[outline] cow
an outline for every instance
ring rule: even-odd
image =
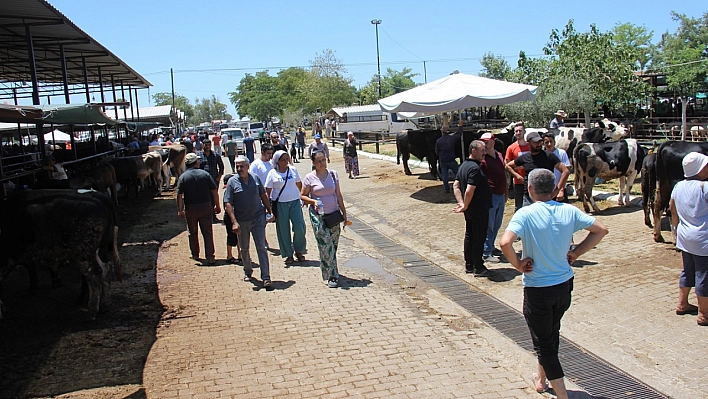
[[[134,156],[122,157],[112,159],[108,162],[113,166],[115,170],[117,182],[126,186],[126,197],[129,193],[131,186],[135,187],[136,197],[137,199],[138,191],[143,184],[142,182],[149,177],[150,173],[145,165],[143,158],[143,155],[138,155]]]
[[[406,175],[412,174],[408,165],[408,161],[411,154],[415,156],[420,160],[427,159],[429,170],[434,179],[438,179],[438,158],[435,152],[435,143],[442,134],[440,130],[427,131],[411,130],[400,132],[396,135],[396,142],[397,154],[396,158],[397,164],[400,164],[400,159],[403,159],[404,170]]]
[[[118,205],[117,192],[117,182],[115,169],[109,162],[103,161],[98,164],[88,163],[77,164],[71,165],[71,169],[75,176],[84,176],[92,179],[96,182],[96,187],[82,187],[85,188],[94,188],[96,191],[103,192],[110,196],[116,206]],[[66,188],[82,188],[80,187],[70,186],[72,187],[63,187]],[[41,187],[45,189],[50,187]],[[57,189],[61,187],[53,187]]]
[[[706,139],[706,129],[702,126],[698,125],[695,125],[690,128],[691,141],[701,141]]]
[[[161,195],[163,187],[163,169],[167,169],[167,165],[163,165],[162,157],[160,153],[156,151],[152,151],[142,155],[142,156],[145,167],[148,172],[148,177],[151,184],[156,184],[158,188],[158,195]],[[168,178],[169,174],[165,173]]]
[[[186,146],[177,144],[176,145],[167,146],[163,148],[168,150],[167,158],[164,162],[164,165],[167,166],[167,174],[166,181],[167,185],[166,189],[169,190],[171,187],[171,179],[172,173],[174,173],[175,179],[175,183],[182,173],[186,170],[185,161],[185,157],[188,152]]]
[[[646,156],[643,162],[641,170],[642,182],[641,181],[642,195],[642,204],[644,215],[644,224],[652,229],[651,215],[655,200],[655,194],[657,181],[656,180],[656,153],[651,153]]]
[[[665,242],[661,233],[661,223],[660,219],[664,212],[668,210],[671,193],[674,187],[677,182],[685,179],[683,171],[683,167],[682,163],[684,156],[691,152],[698,152],[708,156],[708,142],[665,141],[656,152],[656,161],[655,165],[656,177],[656,194],[654,202],[653,213],[654,226],[653,237],[655,242]]]
[[[623,205],[623,197],[626,201],[626,205],[629,205],[629,196],[632,185],[645,156],[645,150],[639,145],[635,139],[626,139],[615,142],[597,143],[582,143],[577,146],[574,154],[575,176],[575,186],[578,197],[582,200],[585,211],[589,213],[588,201],[596,214],[600,212],[592,195],[592,189],[597,177],[606,180],[620,178],[620,188],[618,205]]]
[[[94,319],[100,308],[110,304],[110,273],[112,267],[118,280],[122,279],[122,271],[117,243],[118,230],[116,208],[108,195],[91,190],[70,190],[30,190],[11,195],[0,203],[0,283],[15,266],[23,265],[30,270],[30,288],[37,289],[36,268],[41,265],[49,267],[55,274],[59,265],[67,261],[78,267],[87,284],[89,293],[88,309],[90,318]]]

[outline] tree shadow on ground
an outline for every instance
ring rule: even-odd
[[[452,204],[456,203],[455,196],[451,193],[445,193],[443,186],[441,184],[436,186],[426,187],[421,189],[411,194],[410,197],[417,200],[429,203],[448,203]],[[450,182],[450,186],[452,186],[452,182]]]
[[[108,386],[142,385],[144,365],[149,352],[156,339],[156,329],[164,311],[158,296],[155,272],[157,258],[161,243],[183,232],[186,228],[182,219],[166,217],[174,213],[174,201],[163,196],[153,199],[146,190],[137,198],[122,198],[118,209],[120,254],[123,266],[123,282],[112,282],[112,304],[108,311],[100,313],[96,320],[88,320],[85,305],[77,305],[82,276],[76,267],[66,266],[58,270],[63,285],[51,289],[46,269],[39,269],[39,287],[31,297],[26,294],[29,285],[27,269],[19,268],[3,281],[3,300],[7,303],[8,313],[0,325],[0,362],[3,366],[3,377],[0,381],[0,396],[17,398],[36,397],[50,397],[71,392]],[[130,395],[135,398],[145,398],[144,392]]]

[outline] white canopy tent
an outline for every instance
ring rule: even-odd
[[[382,110],[391,113],[397,113],[403,117],[408,118],[420,117],[459,110],[474,107],[483,107],[501,105],[521,101],[530,101],[536,98],[537,86],[527,85],[497,80],[471,75],[454,72],[448,76],[434,81],[379,100],[378,102]]]
[[[53,132],[49,132],[45,134],[44,135],[44,141],[47,142],[53,141],[56,142],[67,142],[71,141],[71,137],[70,135],[59,130],[55,129]]]

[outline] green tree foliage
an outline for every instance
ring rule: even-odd
[[[192,122],[195,124],[206,122],[210,122],[217,119],[225,120],[232,119],[232,116],[226,112],[227,108],[226,104],[220,102],[216,96],[212,95],[212,98],[195,99],[194,114],[195,112],[194,118]]]
[[[268,71],[260,71],[254,75],[248,74],[242,79],[236,91],[229,93],[231,102],[234,104],[239,115],[244,116],[248,116],[252,119],[262,121],[270,121],[272,117],[282,115],[285,103],[284,96],[280,89],[279,78],[269,75]]]
[[[651,41],[653,36],[653,31],[647,31],[646,26],[638,26],[631,23],[617,23],[611,32],[613,41],[619,47],[624,48],[629,57],[634,61],[634,68],[638,71],[645,70],[650,62],[652,49],[652,45]]]
[[[352,79],[346,76],[347,71],[342,62],[335,55],[331,49],[326,49],[320,54],[316,54],[314,59],[310,61],[310,78],[305,81],[303,87],[307,94],[307,101],[303,108],[306,113],[312,113],[319,109],[324,112],[335,106],[349,106],[357,100],[356,89],[352,84]]]
[[[497,56],[490,52],[484,54],[480,63],[483,69],[478,76],[494,79],[507,81],[512,78],[512,70],[509,64],[501,55]]]
[[[194,115],[194,107],[190,103],[187,97],[175,93],[175,108],[176,108],[184,112],[186,117],[189,122]],[[172,105],[172,94],[167,92],[161,92],[153,95],[152,98],[156,106],[168,105]]]
[[[412,73],[412,68],[404,67],[400,72],[391,68],[387,68],[385,75],[382,76],[381,85],[381,89],[382,97],[387,97],[391,95],[405,91],[416,86],[413,77],[418,76],[418,73]],[[378,84],[377,75],[374,75],[368,83],[361,89],[360,94],[362,104],[375,104],[378,99]]]

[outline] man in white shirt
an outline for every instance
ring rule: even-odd
[[[252,163],[250,165],[249,171],[259,177],[262,183],[264,183],[269,172],[272,168],[271,160],[273,155],[273,146],[269,143],[264,143],[261,147],[261,155],[260,159],[257,159]]]

